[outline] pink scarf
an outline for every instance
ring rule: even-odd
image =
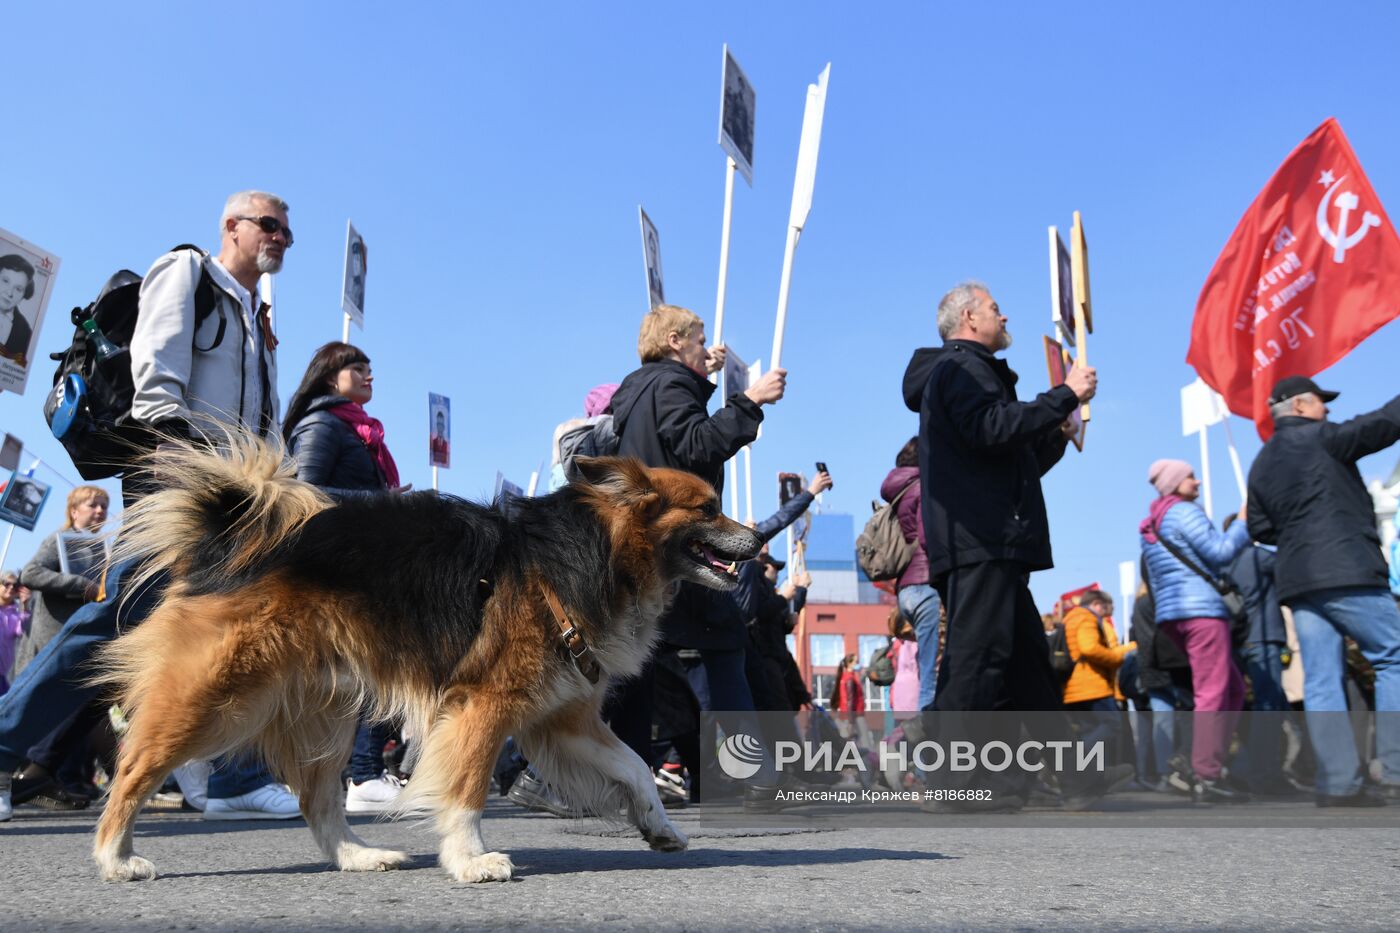
[[[1172,494],[1155,499],[1150,508],[1148,517],[1140,523],[1139,530],[1147,544],[1156,544],[1162,521],[1169,509],[1176,504],[1185,501],[1182,497]]]
[[[385,433],[382,422],[368,415],[360,404],[351,402],[329,408],[329,411],[352,428],[369,450],[388,488],[396,488],[401,485],[398,471],[394,460],[384,442]]]

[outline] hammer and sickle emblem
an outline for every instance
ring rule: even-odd
[[[1356,194],[1350,191],[1341,192],[1335,200],[1339,213],[1339,223],[1335,231],[1329,227],[1328,216],[1334,194],[1346,179],[1345,174],[1329,187],[1318,207],[1316,218],[1317,229],[1323,240],[1334,248],[1333,258],[1335,263],[1344,263],[1346,251],[1358,244],[1364,237],[1371,227],[1378,227],[1382,221],[1376,214],[1366,211],[1358,228],[1350,234],[1346,233],[1350,214],[1359,207],[1359,200]]]

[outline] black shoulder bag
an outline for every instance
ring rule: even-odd
[[[1227,579],[1215,577],[1187,557],[1163,535],[1159,522],[1157,529],[1158,541],[1180,562],[1207,582],[1220,596],[1230,617],[1233,640],[1237,645],[1241,643],[1248,628],[1249,621],[1244,597],[1233,582]]]

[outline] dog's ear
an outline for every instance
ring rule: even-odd
[[[574,458],[573,465],[581,479],[590,485],[605,488],[612,492],[638,495],[652,491],[653,487],[645,467],[635,458],[601,457],[581,457]]]

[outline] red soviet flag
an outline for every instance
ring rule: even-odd
[[[1266,399],[1272,386],[1284,376],[1312,376],[1336,362],[1369,335],[1400,314],[1400,240],[1335,118],[1329,118],[1291,153],[1246,212],[1212,269],[1198,299],[1187,360],[1206,383],[1223,395],[1231,412],[1253,418],[1264,439],[1273,432]]]

